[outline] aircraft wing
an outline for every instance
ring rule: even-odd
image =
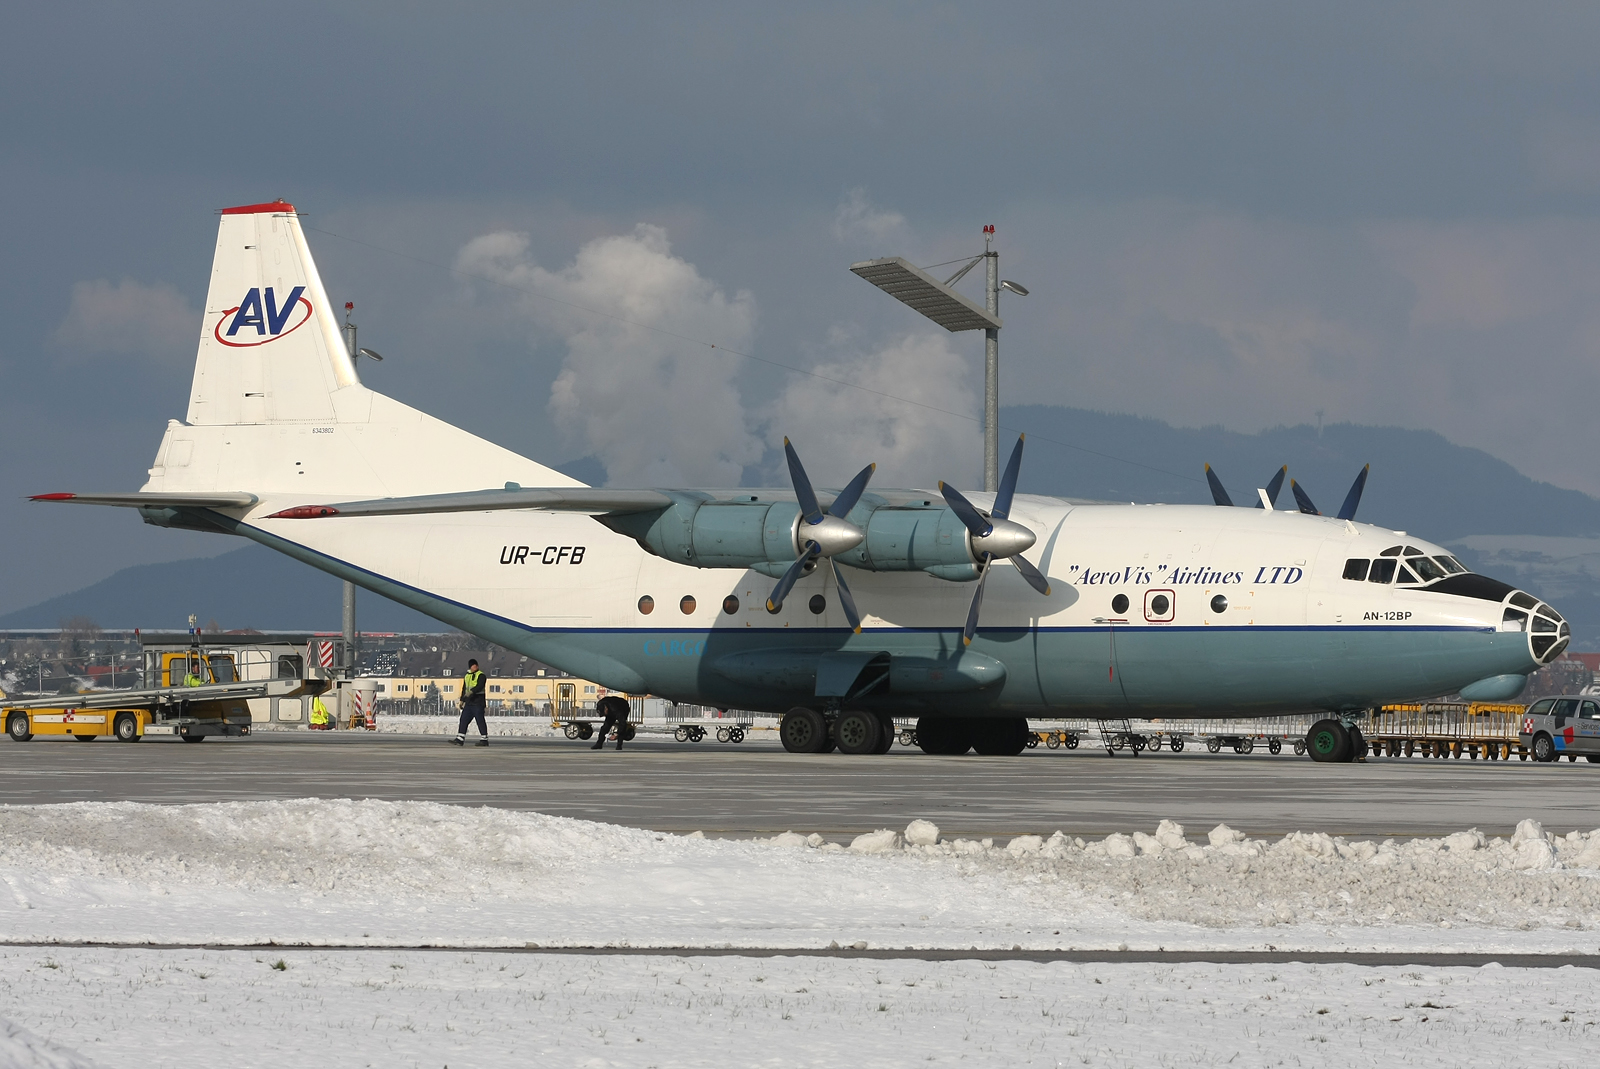
[[[405,515],[527,509],[605,514],[643,512],[669,507],[674,499],[662,491],[639,489],[610,489],[583,487],[541,488],[508,487],[470,492],[361,500],[335,503],[297,506],[271,514],[270,519],[302,519],[332,517]]]
[[[260,500],[256,495],[240,492],[213,492],[200,493],[131,492],[117,493],[51,493],[31,496],[31,500],[38,501],[61,502],[137,508],[239,508],[252,506]]]

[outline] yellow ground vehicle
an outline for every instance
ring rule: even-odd
[[[212,736],[243,736],[251,733],[250,699],[266,697],[285,697],[325,689],[325,681],[291,679],[239,682],[232,655],[191,651],[162,652],[157,686],[133,690],[95,692],[2,704],[6,733],[13,741],[26,742],[38,735],[69,736],[89,743],[104,735],[133,743],[146,736],[172,736],[196,743]]]

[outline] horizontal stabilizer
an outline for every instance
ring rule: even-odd
[[[651,490],[605,489],[582,487],[539,488],[510,487],[472,492],[387,498],[299,506],[271,514],[270,519],[303,519],[331,517],[411,515],[525,509],[595,513],[632,513],[664,508],[673,504],[673,499],[663,492]]]
[[[256,504],[259,499],[256,495],[239,492],[216,492],[194,493],[168,492],[127,492],[123,493],[52,493],[31,496],[31,500],[38,501],[65,502],[109,506],[147,508],[245,508]]]

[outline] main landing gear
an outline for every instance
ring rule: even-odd
[[[1348,726],[1338,719],[1329,718],[1318,721],[1312,725],[1305,738],[1304,747],[1314,761],[1326,763],[1346,763],[1364,759],[1368,751],[1368,746],[1360,729],[1352,724]]]
[[[886,754],[896,737],[892,720],[884,715],[863,710],[846,709],[831,717],[808,707],[796,707],[784,715],[778,732],[785,749],[792,753],[827,753],[835,749],[848,754]],[[973,750],[985,756],[1014,756],[1024,752],[1032,735],[1025,718],[933,717],[920,717],[914,736],[924,753],[939,755],[961,755]]]
[[[971,749],[984,756],[1016,756],[1025,750],[1031,733],[1025,718],[990,718],[926,717],[919,719],[917,730],[919,745],[925,753],[939,755],[963,755]]]

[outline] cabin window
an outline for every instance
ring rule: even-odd
[[[725,614],[733,615],[739,611],[740,603],[737,596],[730,594],[724,600],[722,604],[722,609]]]
[[[683,614],[687,615],[694,614],[696,607],[696,601],[693,596],[685,595],[680,601],[680,609]]]
[[[1228,606],[1228,602],[1226,596],[1219,594],[1211,598],[1210,607],[1214,613],[1221,614],[1227,610]]]
[[[640,598],[638,604],[638,610],[640,614],[647,615],[653,612],[654,606],[654,601],[651,596],[645,595]]]
[[[826,609],[826,598],[821,594],[815,594],[809,599],[808,606],[811,613],[815,615],[821,615]]]
[[[1129,598],[1124,594],[1117,594],[1112,600],[1111,607],[1114,614],[1121,615],[1127,612],[1129,605]]]
[[[1347,580],[1360,581],[1366,581],[1370,560],[1365,558],[1352,558],[1347,560],[1344,567],[1343,578]]]
[[[1387,584],[1393,580],[1395,573],[1397,561],[1391,558],[1374,559],[1368,578],[1368,582]]]

